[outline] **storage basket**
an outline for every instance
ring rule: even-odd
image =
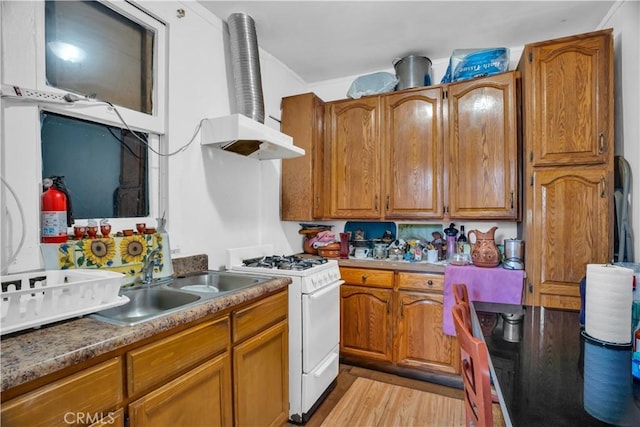
[[[73,270],[49,270],[1,276],[2,295],[0,325],[0,331],[2,335],[106,309],[124,304],[129,301],[127,297],[118,295],[124,277],[123,273],[101,270],[75,269]]]

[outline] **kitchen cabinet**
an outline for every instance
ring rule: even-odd
[[[382,217],[381,203],[381,147],[379,123],[380,119],[380,98],[376,96],[353,100],[344,100],[327,104],[326,133],[326,160],[325,171],[326,179],[325,196],[328,204],[326,218],[344,218],[377,219]]]
[[[230,344],[230,323],[229,316],[213,321],[204,323],[127,353],[128,392],[130,397],[135,397],[143,393],[148,393],[129,405],[130,426],[161,425],[231,425],[232,415],[231,367],[229,354]]]
[[[288,416],[288,291],[286,287],[276,292],[181,326],[174,330],[164,330],[139,342],[129,343],[108,353],[4,391],[0,412],[2,425],[19,426],[116,426],[215,425],[224,426],[265,425],[284,425]]]
[[[446,212],[450,218],[461,219],[484,219],[517,220],[520,212],[518,171],[520,167],[517,124],[518,120],[518,107],[517,72],[510,72],[447,85],[448,113],[447,119],[448,133],[446,148],[448,163],[448,188]]]
[[[47,384],[32,391],[2,403],[1,414],[1,424],[5,426],[20,427],[32,427],[39,426],[48,427],[56,425],[87,425],[98,422],[102,419],[112,420],[111,415],[117,408],[124,396],[123,383],[123,362],[121,357],[115,357],[108,360]]]
[[[428,369],[455,374],[459,372],[459,352],[456,338],[444,334],[442,326],[444,299],[443,295],[444,285],[444,279],[442,275],[419,273],[396,272],[396,278],[398,291],[397,318],[395,341],[395,360],[398,365],[421,369]]]
[[[442,113],[443,87],[435,87],[427,89],[399,92],[381,97],[383,104],[382,137],[384,150],[381,164],[383,172],[383,190],[381,197],[385,202],[384,217],[388,219],[412,219],[443,218],[443,191],[444,179],[443,158],[443,118]]]
[[[283,98],[281,104],[281,131],[293,138],[295,145],[305,150],[305,156],[282,160],[281,179],[281,221],[302,221],[322,218],[324,205],[323,161],[324,135],[324,102],[312,92]]]
[[[282,426],[289,418],[289,408],[288,337],[288,325],[287,321],[288,305],[288,296],[286,292],[277,294],[232,314],[234,348],[233,353],[233,374],[235,426]]]
[[[526,45],[518,67],[522,74],[523,106],[523,124],[525,171],[524,202],[525,211],[522,237],[532,249],[526,257],[527,285],[526,302],[530,304],[578,310],[580,306],[579,283],[586,274],[586,265],[590,263],[608,263],[613,255],[613,66],[613,44],[612,31],[608,29],[600,31]]]
[[[359,364],[380,363],[388,368],[405,368],[451,374],[459,373],[459,354],[456,338],[444,334],[442,329],[443,301],[443,275],[434,274],[342,267],[341,275],[345,282],[341,289],[341,339],[340,348],[341,356],[350,363]]]

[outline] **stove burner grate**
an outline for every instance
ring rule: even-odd
[[[243,260],[243,265],[247,267],[265,268],[289,270],[306,270],[325,263],[327,262],[327,258],[303,258],[295,255],[285,256],[271,255],[273,256],[267,256]]]

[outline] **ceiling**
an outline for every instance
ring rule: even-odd
[[[435,60],[448,58],[454,49],[494,47],[521,47],[527,43],[596,30],[616,1],[334,1],[214,1],[200,0],[201,4],[223,20],[233,13],[242,12],[254,18],[259,46],[282,62],[308,83],[312,83],[342,77],[355,76],[392,68],[392,60],[411,54],[420,54]]]

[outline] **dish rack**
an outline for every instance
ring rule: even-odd
[[[2,335],[30,328],[35,328],[50,323],[122,305],[130,301],[127,297],[118,295],[124,275],[116,272],[102,270],[75,269],[71,270],[55,270],[39,271],[1,276],[2,295],[0,323],[0,334]]]

